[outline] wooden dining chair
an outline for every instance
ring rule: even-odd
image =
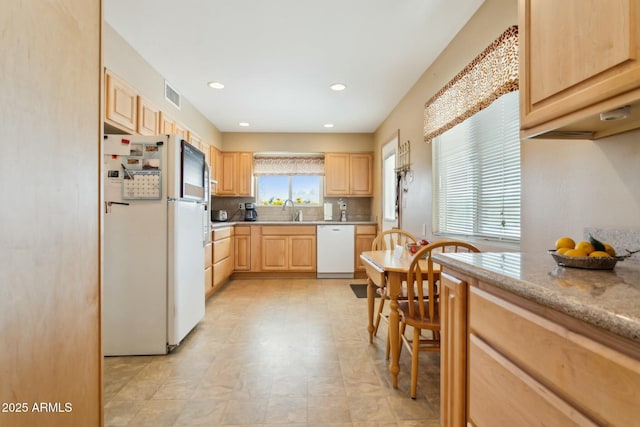
[[[480,252],[477,248],[469,243],[458,241],[439,241],[423,247],[416,252],[406,276],[407,288],[407,300],[399,301],[400,329],[400,336],[399,351],[404,345],[411,355],[411,398],[416,399],[419,353],[423,351],[440,351],[440,320],[438,291],[439,279],[439,265],[434,268],[433,253]],[[405,328],[410,325],[413,329],[413,334],[409,338],[405,336]],[[423,331],[430,331],[429,336],[423,335]],[[421,258],[425,260],[421,266]]]
[[[417,241],[416,237],[411,233],[405,230],[395,228],[384,231],[378,234],[372,243],[372,250],[393,250],[399,246],[403,247],[409,243],[416,243]],[[377,289],[380,299],[374,323],[373,335],[376,336],[381,320],[385,320],[388,324],[388,315],[383,313],[385,302],[389,300],[388,287],[386,285]],[[390,344],[387,339],[386,352],[386,358],[389,359]]]

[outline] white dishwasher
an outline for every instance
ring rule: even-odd
[[[317,225],[317,278],[354,278],[354,250],[355,230],[354,225]]]

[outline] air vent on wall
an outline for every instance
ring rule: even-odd
[[[165,80],[165,99],[171,103],[177,108],[180,109],[181,107],[181,97],[179,93]]]

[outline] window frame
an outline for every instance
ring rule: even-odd
[[[255,176],[255,185],[256,193],[255,195],[256,205],[264,208],[281,207],[283,204],[262,204],[260,194],[259,179],[265,177],[288,177],[288,199],[293,200],[297,207],[304,207],[315,208],[322,207],[324,202],[324,175],[284,174],[274,175],[264,174]],[[314,176],[319,178],[318,195],[319,199],[318,203],[300,204],[295,202],[292,195],[293,188],[293,176]]]
[[[442,218],[442,214],[447,215],[447,211],[450,207],[442,207],[450,197],[441,197],[443,185],[451,186],[454,181],[444,182],[444,173],[464,169],[456,163],[452,168],[443,167],[438,164],[442,155],[438,152],[439,144],[447,144],[443,139],[449,137],[451,132],[469,132],[469,127],[476,126],[474,122],[479,117],[487,117],[487,112],[483,109],[433,140],[432,153],[433,180],[432,231],[435,236],[449,236],[474,241],[480,241],[501,242],[510,245],[519,245],[521,238],[522,223],[521,206],[522,202],[521,193],[522,186],[521,163],[521,142],[519,135],[518,91],[514,91],[500,97],[495,102],[499,101],[503,96],[510,95],[515,99],[515,106],[511,105],[498,107],[511,114],[511,118],[502,121],[506,129],[500,132],[510,132],[507,137],[512,138],[508,142],[502,141],[501,146],[510,143],[508,154],[501,152],[503,157],[508,155],[510,160],[514,162],[517,157],[517,173],[514,169],[515,163],[507,167],[501,166],[502,174],[483,173],[483,166],[479,156],[487,149],[479,148],[479,144],[486,144],[490,141],[476,141],[469,144],[460,144],[464,149],[461,155],[470,156],[466,164],[475,167],[471,185],[469,183],[459,194],[468,195],[465,188],[472,187],[471,198],[473,213],[469,215],[463,212],[466,207],[456,206],[458,216],[454,218],[453,207],[449,214],[450,218]],[[510,224],[509,232],[503,234],[486,232],[487,229],[495,229],[496,224],[484,221],[481,210],[485,212],[490,209],[482,206],[483,197],[481,184],[477,181],[490,176],[494,178],[505,175],[504,171],[508,169],[511,177],[507,185],[514,185],[516,179],[512,177],[517,175],[517,216],[514,212],[512,203],[515,198],[514,187],[509,187],[509,191],[505,191],[505,184],[502,180],[502,212],[504,220],[505,207],[504,196],[508,195],[509,209],[506,224]],[[446,227],[447,220],[456,221],[456,224],[468,224],[463,221],[472,218],[471,230],[461,230],[462,226]],[[517,236],[512,235],[517,227]],[[507,228],[502,222],[503,231]],[[517,150],[517,156],[511,151]],[[495,150],[495,146],[488,149]],[[492,108],[493,104],[486,108]],[[493,127],[495,121],[491,121]],[[465,159],[457,159],[461,162]],[[462,178],[456,182],[462,182]]]

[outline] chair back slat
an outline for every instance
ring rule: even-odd
[[[399,246],[404,246],[408,243],[416,243],[417,241],[416,237],[410,232],[400,229],[390,229],[382,232],[377,235],[372,244],[372,250],[393,250]]]
[[[434,262],[432,257],[434,253],[451,252],[451,253],[466,252],[481,252],[475,246],[465,242],[449,240],[447,241],[441,241],[432,243],[419,249],[414,255],[407,274],[407,293],[409,301],[408,310],[410,316],[425,321],[433,321],[439,316],[438,301],[438,290],[435,278],[435,273]],[[426,271],[424,271],[420,264],[420,259],[425,259]],[[424,287],[426,287],[428,294],[424,294]],[[424,302],[426,297],[427,301],[426,308]]]

